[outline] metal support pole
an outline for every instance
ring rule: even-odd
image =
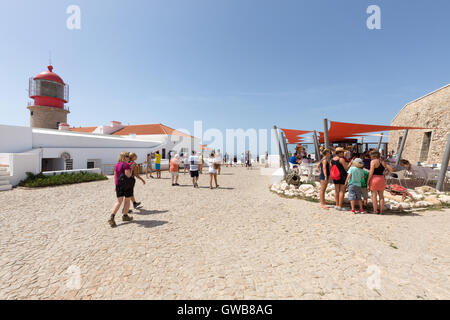
[[[288,173],[290,169],[289,158],[289,152],[288,147],[287,140],[284,134],[284,132],[281,132],[281,135],[284,147],[285,152],[286,170]]]
[[[440,171],[436,188],[439,191],[443,191],[444,187],[444,181],[447,173],[448,165],[450,157],[450,135],[449,133],[448,138],[448,139],[441,166],[441,170]]]
[[[377,147],[377,149],[375,150],[379,151],[380,150],[383,137],[383,133],[381,133]]]
[[[330,149],[330,145],[328,133],[328,119],[325,118],[324,121],[324,141],[325,147],[326,149]]]
[[[279,137],[278,133],[278,129],[275,124],[273,128],[275,128],[274,129],[278,143],[279,150],[280,162],[283,171],[284,177],[285,178],[286,178],[287,172],[284,164],[283,155],[280,138]]]
[[[315,151],[316,161],[320,161],[320,148],[317,136],[317,131],[316,133],[315,129],[313,134],[314,134],[313,138],[315,149]]]
[[[401,158],[406,141],[408,133],[409,132],[407,128],[404,132],[404,133],[399,150],[397,151],[397,155],[398,155],[396,163],[396,167],[398,166],[401,159]]]
[[[361,154],[364,148],[364,137],[361,137]],[[359,153],[359,150],[358,151]]]

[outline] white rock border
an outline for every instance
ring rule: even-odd
[[[446,207],[450,207],[450,193],[440,192],[433,188],[428,186],[424,186],[407,190],[412,195],[413,199],[408,197],[403,201],[401,196],[391,194],[385,190],[385,210],[394,211],[409,211],[432,208],[437,209]],[[304,200],[314,201],[318,202],[320,194],[320,183],[304,183],[297,187],[297,186],[287,184],[286,181],[282,181],[282,182],[270,185],[270,190],[279,195],[291,198],[298,198]],[[334,184],[329,184],[326,190],[325,199],[327,203],[334,203]],[[344,203],[349,204],[348,193],[345,193]],[[372,204],[370,190],[368,203]]]

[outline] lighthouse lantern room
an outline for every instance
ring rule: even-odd
[[[57,74],[53,72],[53,66],[49,65],[47,71],[42,72],[33,78],[29,78],[29,97],[34,100],[28,104],[28,108],[30,111],[30,127],[41,128],[58,129],[60,124],[64,124],[67,123],[67,114],[70,113],[68,108],[64,106],[69,100],[69,87]]]

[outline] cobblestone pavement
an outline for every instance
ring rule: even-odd
[[[299,200],[282,198],[269,191],[269,179],[256,169],[248,171],[243,168],[225,168],[219,178],[220,189],[209,190],[206,174],[200,177],[200,190],[190,187],[188,176],[181,175],[180,181],[183,186],[172,188],[166,172],[161,180],[149,180],[145,186],[137,181],[136,196],[143,204],[143,209],[135,211],[133,222],[123,222],[117,217],[118,227],[112,230],[107,223],[114,196],[113,180],[33,190],[16,189],[0,193],[0,253],[0,299],[7,299],[280,299],[450,299],[450,210],[401,215],[353,215],[349,212],[322,211],[318,204]]]

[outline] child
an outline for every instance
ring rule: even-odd
[[[367,208],[368,206],[368,190],[367,183],[369,175],[369,171],[365,169],[363,169],[363,178],[361,182],[361,186],[363,202],[363,206]],[[364,161],[363,164],[364,166]]]
[[[348,170],[348,174],[346,179],[345,184],[348,188],[349,200],[350,200],[352,212],[356,214],[355,208],[355,204],[357,200],[360,209],[360,213],[364,213],[362,202],[362,192],[361,183],[364,176],[364,172],[362,169],[364,165],[362,159],[357,158],[353,160],[353,166]]]

